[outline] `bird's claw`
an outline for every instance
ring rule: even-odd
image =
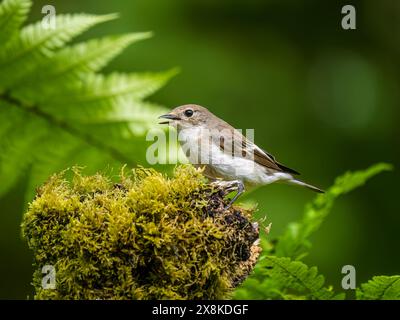
[[[236,195],[231,199],[227,206],[224,207],[224,211],[228,210],[237,199],[245,190],[243,182],[239,180],[229,181],[219,181],[221,180],[211,183],[216,186],[220,189],[224,191],[224,195],[228,194],[233,191],[237,191]]]

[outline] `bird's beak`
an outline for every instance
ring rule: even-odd
[[[158,118],[163,118],[171,120],[181,120],[181,118],[175,115],[171,114],[164,114],[166,115],[162,115]],[[158,124],[167,124],[170,122],[168,121],[163,121]]]

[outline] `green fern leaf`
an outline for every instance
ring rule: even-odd
[[[116,15],[110,15],[98,16],[81,14],[75,15],[58,15],[55,29],[49,28],[45,28],[41,22],[26,27],[3,48],[0,52],[0,68],[2,71],[0,74],[0,84],[3,89],[8,89],[22,77],[28,74],[34,69],[36,63],[40,63],[43,59],[51,57],[54,53],[54,50],[60,48],[73,38],[96,24],[116,18]]]
[[[62,130],[55,128],[52,136],[47,136],[46,139],[41,142],[39,150],[34,154],[29,172],[29,177],[27,185],[27,191],[25,195],[25,202],[26,204],[33,200],[37,189],[40,186],[51,176],[52,172],[60,172],[69,167],[74,165],[75,163],[71,164],[71,160],[77,155],[82,147],[82,142]],[[61,140],[63,144],[62,148],[58,147]],[[89,148],[89,145],[84,147]],[[64,159],[64,162],[59,160]]]
[[[318,271],[316,267],[310,267],[299,261],[292,261],[288,258],[272,257],[266,257],[263,263],[266,268],[270,268],[271,278],[274,278],[281,283],[284,289],[289,289],[313,299],[324,300],[335,298],[335,294],[330,290],[323,287],[325,281],[323,276],[318,274]]]
[[[128,74],[120,73],[113,73],[106,76],[98,74],[88,74],[84,82],[79,83],[72,88],[61,90],[58,94],[50,96],[42,97],[41,104],[46,108],[55,108],[63,109],[69,106],[75,106],[80,105],[80,108],[93,107],[101,108],[103,106],[108,106],[112,103],[119,103],[125,100],[141,100],[149,96],[162,87],[172,77],[178,72],[174,69],[166,72],[137,74],[137,73]]]
[[[345,299],[343,294],[336,295],[331,288],[324,287],[325,280],[323,276],[319,275],[316,267],[310,267],[299,261],[293,261],[289,258],[272,256],[268,256],[259,262],[258,268],[262,270],[263,278],[259,280],[251,277],[249,289],[247,279],[241,289],[237,290],[239,295],[236,295],[235,298],[242,297],[244,291],[251,295],[248,298],[254,299],[252,288],[259,287],[256,291],[256,298],[265,299],[282,299],[299,300],[307,299],[320,300]]]
[[[30,76],[26,77],[24,80],[13,86],[13,95],[24,99],[36,102],[34,97],[41,96],[50,96],[56,92],[58,87],[66,82],[84,78],[87,73],[97,72],[106,65],[111,60],[120,53],[128,46],[133,43],[150,37],[151,33],[147,32],[145,33],[135,33],[119,36],[112,36],[101,39],[96,39],[81,43],[65,48],[54,54],[53,57],[40,64],[32,71]],[[51,68],[46,67],[51,64]],[[47,84],[51,82],[51,87]]]
[[[151,124],[156,124],[156,120],[160,114],[167,112],[165,108],[155,104],[136,100],[132,100],[119,104],[113,104],[108,108],[101,111],[97,110],[92,110],[91,114],[86,117],[83,115],[79,118],[74,111],[66,118],[71,119],[75,119],[81,123],[92,124],[117,123],[126,123],[133,122],[132,130],[135,134],[142,135],[151,127]]]
[[[29,165],[32,161],[35,153],[37,150],[32,146],[37,146],[41,144],[42,139],[46,136],[48,128],[46,123],[37,120],[28,115],[21,113],[17,121],[13,122],[13,126],[8,129],[1,137],[0,150],[0,196],[5,193],[8,189],[12,187],[25,172]]]
[[[400,300],[400,274],[395,276],[376,276],[366,283],[361,285],[361,288],[356,289],[356,295],[357,299],[362,300]]]
[[[16,35],[19,28],[27,18],[28,13],[31,6],[32,2],[28,0],[4,0],[0,5],[0,31],[1,29],[0,38],[0,44],[4,45],[5,44]]]
[[[40,22],[26,27],[18,31],[19,25],[14,23],[15,35],[6,43],[0,43],[0,182],[0,195],[7,191],[23,176],[29,173],[27,199],[31,200],[36,188],[55,172],[63,170],[74,165],[87,166],[90,173],[107,168],[119,167],[125,163],[131,166],[145,161],[146,148],[145,133],[156,123],[158,115],[164,112],[163,108],[143,100],[160,88],[168,81],[175,71],[141,74],[126,74],[116,73],[106,76],[96,73],[129,44],[148,37],[150,33],[139,33],[88,41],[68,47],[67,42],[89,28],[101,22],[114,19],[116,15],[97,16],[84,14],[76,15],[58,15],[55,29],[45,29]],[[0,24],[6,25],[4,21],[9,12],[24,4],[25,0],[8,0],[0,5]],[[23,21],[22,12],[18,21]]]
[[[10,130],[14,129],[15,131],[15,125],[18,121],[21,123],[22,119],[21,120],[22,115],[21,111],[16,108],[13,108],[13,106],[0,99],[0,141],[3,141],[9,131]]]
[[[284,256],[296,259],[300,259],[306,255],[310,245],[308,239],[320,226],[323,221],[329,213],[337,197],[363,185],[367,180],[381,172],[391,170],[393,166],[383,163],[379,163],[363,171],[349,172],[337,178],[333,186],[324,194],[318,195],[314,201],[306,206],[304,215],[300,222],[291,223],[285,233],[279,239],[276,248],[276,256]]]
[[[94,39],[65,48],[56,53],[53,58],[49,61],[53,66],[45,72],[45,76],[53,77],[71,73],[80,74],[90,72],[96,72],[108,64],[108,62],[123,51],[129,45],[141,40],[149,38],[152,34],[149,32],[145,32],[141,33],[133,33],[125,35],[115,36],[111,36],[100,39]]]
[[[251,276],[247,278],[243,284],[234,291],[233,298],[237,300],[258,300],[281,299],[285,299],[285,293],[282,289],[282,285],[280,281],[269,276],[269,269],[267,269],[259,263],[254,267],[256,268]]]
[[[121,164],[106,153],[86,143],[82,144],[82,141],[71,135],[59,129],[55,129],[52,136],[50,136],[43,142],[39,148],[39,152],[35,153],[29,175],[29,179],[27,189],[27,193],[25,196],[25,203],[29,203],[34,197],[36,189],[40,186],[53,174],[75,166],[78,164],[85,169],[85,173],[89,174],[93,174],[99,171],[104,171],[107,167],[112,168],[114,167],[119,168]],[[60,139],[63,143],[63,147],[59,148]]]
[[[329,189],[325,195],[320,195],[310,204],[306,208],[305,215],[301,221],[290,225],[284,234],[279,238],[276,247],[269,243],[273,249],[267,249],[267,256],[262,256],[252,275],[235,292],[234,297],[240,299],[344,299],[346,295],[333,293],[332,289],[324,287],[324,278],[317,271],[315,267],[309,268],[304,263],[297,260],[304,256],[310,246],[309,236],[317,230],[329,212],[336,198],[340,195],[346,193],[363,184],[370,178],[383,171],[391,170],[393,166],[382,163],[373,166],[364,171],[350,172],[336,179],[334,186]],[[361,299],[390,298],[397,298],[399,294],[400,276],[393,277],[377,277],[357,290],[357,297]],[[274,248],[276,256],[268,256]]]

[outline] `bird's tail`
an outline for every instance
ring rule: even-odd
[[[312,185],[306,183],[302,181],[294,179],[288,181],[289,184],[297,185],[305,187],[313,191],[320,193],[324,193],[324,191]]]

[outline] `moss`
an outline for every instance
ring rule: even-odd
[[[54,176],[40,188],[23,219],[22,228],[23,234],[34,254],[35,271],[33,277],[36,299],[215,299],[228,298],[233,288],[243,281],[254,266],[261,249],[254,243],[258,238],[258,228],[250,222],[252,211],[235,206],[227,210],[222,209],[228,204],[224,198],[227,192],[224,188],[209,185],[199,171],[190,166],[178,166],[170,179],[151,169],[135,169],[129,174],[122,173],[119,183],[114,183],[108,178],[100,174],[86,177],[74,169],[72,182],[65,180],[65,173]],[[43,265],[53,265],[56,271],[56,289],[42,289]]]

